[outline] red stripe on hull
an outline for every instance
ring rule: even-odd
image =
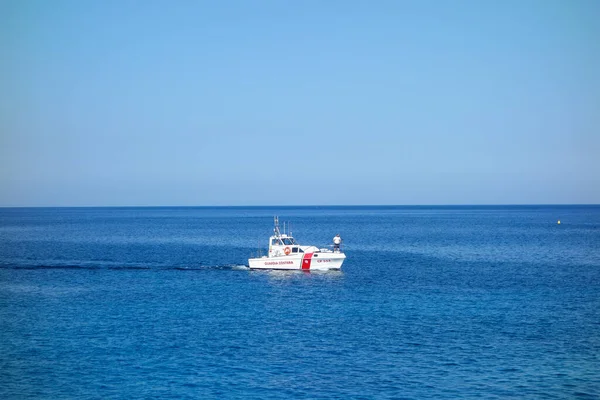
[[[305,253],[303,257],[302,265],[302,269],[305,270],[311,269],[310,268],[312,260],[313,253]]]

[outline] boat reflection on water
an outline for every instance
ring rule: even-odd
[[[340,270],[285,270],[249,269],[250,273],[263,275],[275,281],[289,281],[296,280],[306,282],[313,280],[316,282],[323,281],[338,281],[344,277],[344,273]]]

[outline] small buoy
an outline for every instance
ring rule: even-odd
[[[558,220],[557,224],[561,224],[561,222],[562,221]]]

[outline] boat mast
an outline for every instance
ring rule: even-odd
[[[274,219],[274,226],[275,224],[274,232],[276,237],[280,237],[281,235],[279,227],[279,221],[277,216],[275,216]]]

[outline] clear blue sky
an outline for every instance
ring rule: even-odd
[[[126,1],[0,0],[0,206],[172,205],[469,204],[600,203],[600,0],[444,1]]]

